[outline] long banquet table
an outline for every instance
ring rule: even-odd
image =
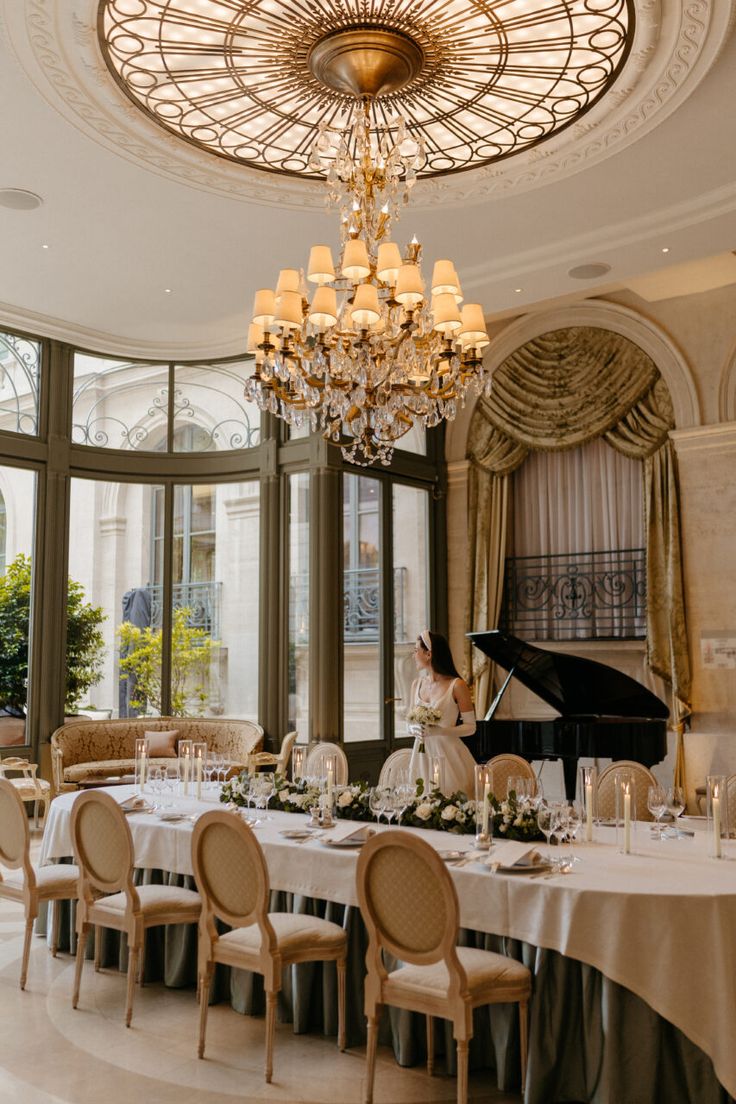
[[[596,828],[596,842],[577,846],[581,860],[572,874],[543,878],[495,874],[476,862],[450,869],[458,892],[462,926],[487,937],[485,944],[522,956],[535,973],[526,1104],[548,1104],[552,1100],[590,1100],[606,1104],[643,1104],[650,1100],[722,1102],[736,1095],[736,842],[722,862],[707,858],[707,836],[700,831],[690,838],[653,840],[646,826],[639,826],[634,855],[619,855],[611,828]],[[267,860],[272,890],[351,907],[356,906],[355,871],[357,851],[326,848],[316,838],[300,844],[279,834],[304,822],[299,814],[273,813],[256,831]],[[129,814],[137,867],[191,876],[191,820],[167,823],[148,813]],[[61,795],[51,804],[42,844],[41,862],[63,859],[71,854],[70,810],[76,794]],[[625,1081],[626,1035],[634,1034],[633,1056],[641,1066],[655,1064],[659,1096]],[[437,849],[473,849],[473,839],[429,830],[415,830]],[[195,815],[214,804],[182,798],[187,811]],[[494,860],[504,862],[505,843],[494,848]],[[119,801],[134,791],[119,786],[113,792]],[[597,1062],[596,1074],[578,1069]],[[569,988],[560,1005],[560,986]]]

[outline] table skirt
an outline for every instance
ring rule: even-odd
[[[460,943],[501,952],[523,962],[533,973],[533,995],[530,1007],[529,1058],[525,1104],[662,1104],[736,1104],[716,1078],[710,1058],[633,993],[606,978],[595,968],[552,951],[513,939],[464,930],[460,934]],[[314,963],[298,965],[285,972],[279,1000],[279,1020],[292,1023],[295,1033],[337,1034],[337,1001],[335,965]],[[291,911],[324,917],[343,926],[348,933],[347,1046],[364,1045],[363,986],[366,933],[358,908],[277,891],[272,892],[271,911]],[[518,1006],[498,1005],[476,1010],[470,1052],[471,1069],[485,1069],[501,1091],[519,1092]],[[176,988],[196,986],[197,933],[194,924],[150,929],[146,940],[145,979]],[[424,1017],[395,1009],[385,1009],[380,1041],[392,1045],[399,1065],[410,1066],[426,1061]],[[212,988],[211,1001],[229,1000],[236,1012],[263,1015],[265,1003],[261,978],[248,972],[218,966]],[[128,949],[118,933],[108,929],[102,932],[102,966],[126,970]],[[437,1056],[444,1054],[448,1073],[456,1072],[451,1025],[437,1020],[435,1035]],[[74,904],[59,902],[62,911],[59,950],[74,953]],[[158,871],[137,871],[136,883],[167,883],[194,887],[192,878]],[[42,910],[36,925],[36,934],[47,936],[47,917]],[[196,1011],[192,1008],[192,1031],[196,1035]],[[93,946],[91,936],[87,955],[92,958]]]

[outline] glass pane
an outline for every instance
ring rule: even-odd
[[[166,449],[168,406],[168,366],[139,364],[76,353],[74,360],[74,389],[72,419],[72,441],[76,444],[108,448],[153,451]]]
[[[416,676],[413,652],[415,639],[423,629],[429,627],[428,491],[394,483],[392,504],[393,518],[394,626],[394,696],[400,700],[395,702],[394,731],[397,739],[406,735],[405,714],[409,706],[411,685]]]
[[[0,498],[3,521],[0,551],[2,558],[2,569],[0,575],[0,747],[20,746],[26,744],[26,719],[32,571],[31,555],[33,548],[36,476],[33,472],[8,466],[0,466]]]
[[[421,425],[415,423],[410,430],[397,441],[396,447],[404,451],[417,455],[426,456],[426,429]]]
[[[174,451],[217,451],[249,448],[260,444],[260,411],[256,405],[245,401],[244,394],[244,383],[252,371],[252,361],[216,365],[179,366],[175,368],[174,415]]]
[[[379,510],[380,500],[380,481],[346,473],[343,477],[343,512],[344,558],[343,592],[344,608],[344,741],[377,740],[381,738],[381,716],[380,626],[381,622]]]
[[[259,510],[259,483],[251,481],[213,485],[186,485],[175,488],[183,528],[174,548],[174,561],[171,711],[177,715],[229,716],[258,720]]]
[[[309,739],[309,525],[310,485],[308,472],[289,476],[289,597],[288,682],[288,730],[298,730],[301,739]]]
[[[106,717],[152,715],[161,713],[161,586],[151,585],[152,555],[152,519],[157,488],[139,484],[73,479],[71,486],[70,526],[75,539],[70,541],[69,560],[70,593],[67,644],[67,712]]]
[[[38,434],[38,395],[41,346],[38,342],[10,334],[0,333],[0,430],[31,435]]]
[[[296,440],[309,438],[310,432],[309,420],[304,420],[301,425],[291,425],[287,427],[288,440]]]

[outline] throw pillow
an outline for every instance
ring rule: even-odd
[[[144,734],[146,740],[147,754],[150,758],[173,758],[177,757],[177,749],[176,745],[178,738],[178,730],[172,730],[168,731],[146,731]]]

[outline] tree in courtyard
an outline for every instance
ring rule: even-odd
[[[19,554],[8,566],[0,581],[0,709],[11,715],[22,717],[26,714],[31,588],[31,560],[26,554]],[[83,586],[69,578],[67,605],[67,657],[65,710],[71,713],[77,708],[87,692],[101,678],[104,653],[104,641],[100,626],[105,619],[103,608],[87,603]]]
[[[184,606],[173,610],[171,650],[171,714],[177,716],[190,714],[203,715],[209,698],[207,682],[213,649],[219,645],[206,630],[188,624],[193,612],[189,607]],[[127,621],[119,625],[118,632],[121,652],[120,659],[120,679],[132,678],[134,686],[130,704],[137,710],[149,709],[162,713],[162,630],[151,626],[139,627]]]

